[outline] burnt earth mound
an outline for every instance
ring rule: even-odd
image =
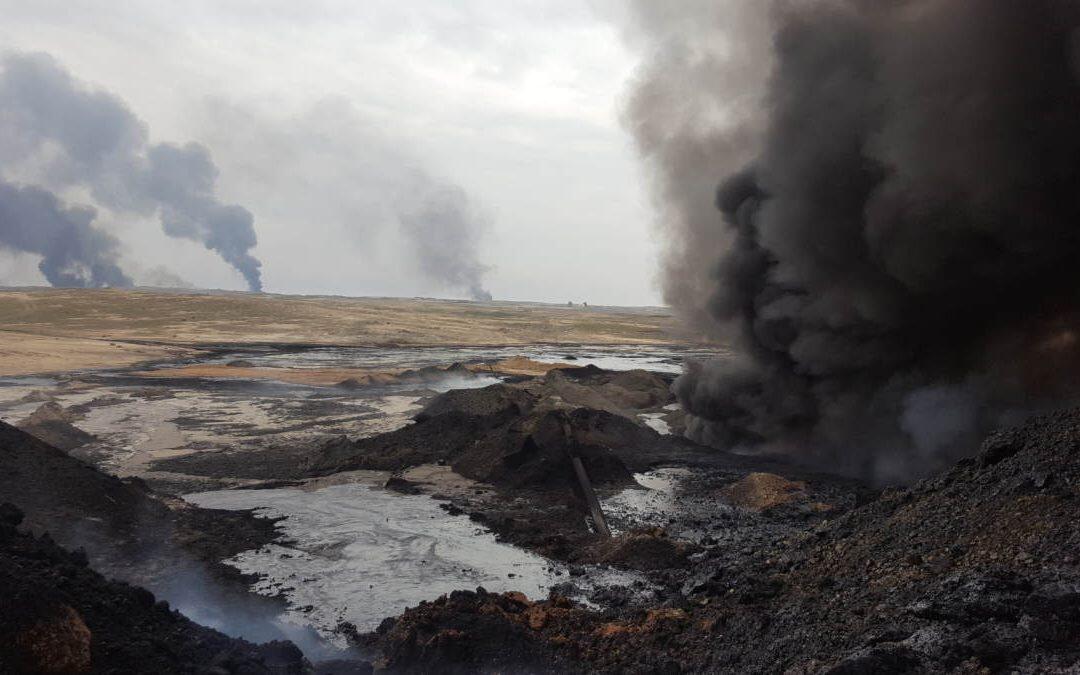
[[[627,416],[637,412],[656,409],[674,402],[675,398],[671,391],[672,376],[643,370],[617,371],[604,370],[592,365],[582,367],[553,369],[543,377],[524,382],[519,386],[536,395],[549,398],[556,397],[572,406],[590,408]]]
[[[38,533],[47,531],[62,542],[75,542],[96,552],[140,547],[147,542],[139,540],[152,536],[157,524],[170,521],[169,509],[151,496],[138,480],[122,480],[106,474],[25,432],[0,422],[0,493],[26,514],[25,526]]]
[[[491,594],[481,588],[476,591],[456,591],[406,611],[401,617],[385,620],[375,632],[364,635],[353,634],[352,639],[366,648],[380,653],[384,656],[376,665],[386,672],[436,672],[458,675],[486,672],[518,673],[523,675],[562,671],[557,664],[565,666],[566,655],[536,633],[533,627],[542,617],[531,610],[533,605],[521,594]]]
[[[179,501],[174,508],[154,496],[141,480],[113,477],[18,429],[0,421],[0,495],[25,513],[24,526],[38,535],[47,532],[64,546],[86,549],[97,569],[125,578],[147,577],[167,568],[166,561],[196,563],[192,558],[212,564],[216,573],[230,577],[232,568],[217,564],[222,559],[273,540],[277,535],[272,520],[253,518],[250,514],[196,508]]]
[[[390,433],[354,441],[340,439],[327,444],[312,464],[311,473],[318,476],[353,469],[400,470],[426,463],[446,463],[463,476],[504,488],[529,488],[537,490],[572,491],[577,484],[570,458],[580,457],[592,481],[599,486],[625,486],[633,483],[631,472],[656,462],[677,460],[692,444],[659,434],[620,415],[597,409],[553,406],[545,398],[516,386],[500,384],[479,389],[450,391],[437,397],[415,418],[415,424]]]

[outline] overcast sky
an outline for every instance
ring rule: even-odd
[[[459,188],[467,203],[469,232],[484,286],[495,298],[621,304],[657,304],[656,254],[648,193],[629,135],[620,125],[620,112],[635,65],[608,5],[570,0],[409,0],[322,1],[0,0],[0,49],[8,53],[45,52],[83,86],[110,91],[144,123],[151,143],[201,143],[218,168],[217,198],[252,212],[266,292],[463,297],[466,293],[423,267],[452,242],[416,243],[425,231],[404,230],[395,218],[424,186]],[[151,217],[103,209],[95,225],[117,235],[124,272],[143,283],[166,282],[174,275],[199,286],[243,289],[244,278],[196,240],[169,238]],[[34,255],[0,251],[0,284],[44,283]],[[69,189],[61,195],[73,205],[90,196]]]

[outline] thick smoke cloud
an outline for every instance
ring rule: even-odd
[[[677,395],[692,416],[691,435],[721,447],[754,446],[808,455],[881,480],[911,476],[971,450],[978,434],[1004,417],[1074,395],[1080,278],[1080,3],[1058,0],[989,3],[972,0],[817,0],[803,3],[678,4],[667,19],[642,2],[639,40],[649,52],[626,116],[655,175],[663,222],[674,242],[665,269],[666,297],[705,333],[730,339],[740,348],[736,360],[692,364],[676,384]],[[761,84],[743,83],[733,73],[745,67],[756,76],[769,69]],[[671,26],[695,26],[685,40]],[[709,200],[703,183],[721,184]]]
[[[67,287],[105,287],[130,286],[132,282],[116,264],[118,242],[114,237],[92,226],[97,213],[92,208],[67,208],[50,192],[32,187],[19,187],[0,181],[0,246],[43,256],[38,268],[52,285]]]
[[[83,86],[46,54],[4,56],[0,64],[0,164],[7,170],[28,172],[52,190],[85,189],[96,203],[115,212],[158,217],[167,235],[193,240],[219,255],[242,275],[252,291],[261,290],[260,262],[249,253],[257,243],[252,214],[241,206],[221,204],[215,195],[217,170],[206,148],[194,143],[183,146],[149,143],[147,127],[117,96]],[[10,247],[17,244],[6,228],[17,226],[8,222],[0,236]],[[33,250],[48,257],[53,251]]]

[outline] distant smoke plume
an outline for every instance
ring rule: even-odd
[[[425,180],[414,195],[415,202],[403,207],[400,216],[402,230],[413,243],[423,273],[442,286],[467,292],[473,300],[490,301],[493,296],[484,288],[482,278],[488,269],[478,262],[476,249],[480,232],[482,219],[462,188],[446,184],[432,184]]]
[[[1011,2],[944,0],[671,3],[641,1],[636,38],[647,53],[626,117],[655,176],[663,223],[672,241],[665,267],[666,298],[703,332],[734,341],[741,355],[735,360],[692,364],[676,384],[677,395],[692,416],[691,435],[720,447],[758,446],[811,455],[880,479],[910,476],[972,449],[975,436],[1010,410],[1027,409],[1075,394],[1080,297],[1080,3],[1058,0]]]
[[[88,208],[67,208],[50,192],[32,187],[19,187],[0,181],[0,247],[42,255],[39,270],[53,286],[80,287],[130,286],[132,282],[116,264],[118,242],[114,237],[92,226],[97,212]]]
[[[218,254],[242,275],[253,292],[261,290],[260,262],[249,253],[257,243],[252,214],[241,206],[221,204],[215,194],[217,171],[205,147],[193,143],[182,146],[149,143],[146,125],[131,112],[123,101],[110,93],[86,88],[46,55],[7,55],[0,62],[0,167],[32,173],[53,190],[86,189],[97,204],[116,212],[157,216],[168,236],[193,240]]]
[[[410,139],[395,132],[394,124],[342,99],[329,98],[295,115],[279,117],[254,108],[221,100],[209,101],[205,131],[229,162],[228,175],[241,177],[260,201],[260,217],[272,223],[306,222],[321,238],[347,250],[358,283],[392,292],[402,276],[421,293],[427,289],[463,293],[475,299],[491,299],[483,281],[490,268],[480,262],[479,248],[488,221],[474,196],[444,174],[431,168]],[[287,161],[288,173],[276,168]]]
[[[195,284],[180,276],[170,269],[164,266],[156,266],[149,269],[135,271],[134,275],[137,284],[141,286],[160,288],[191,289],[196,288]]]

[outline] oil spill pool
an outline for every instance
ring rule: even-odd
[[[664,526],[670,517],[678,512],[679,506],[676,493],[679,482],[692,473],[686,469],[674,467],[657,469],[647,472],[633,475],[639,486],[626,489],[601,500],[604,512],[614,535],[624,533],[632,529],[647,526]]]
[[[481,586],[491,592],[522,591],[531,598],[546,597],[549,587],[567,577],[556,574],[557,565],[546,559],[509,545],[496,542],[494,535],[462,516],[449,517],[432,498],[420,495],[402,495],[357,482],[312,490],[286,489],[213,491],[186,495],[184,499],[201,507],[232,510],[254,509],[260,517],[285,517],[277,525],[282,535],[281,542],[243,553],[227,561],[244,573],[260,575],[255,591],[268,595],[283,594],[289,602],[286,621],[308,624],[328,637],[341,621],[353,622],[361,631],[374,630],[382,619],[450,591]],[[609,573],[603,584],[633,581],[629,575]]]

